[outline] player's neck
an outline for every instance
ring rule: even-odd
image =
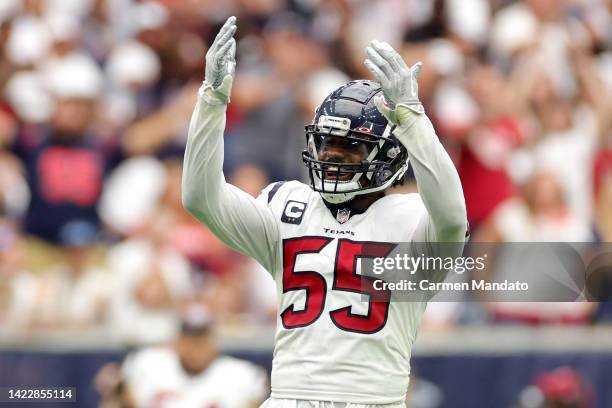
[[[384,196],[384,192],[378,192],[374,193],[366,194],[356,196],[355,198],[346,204],[347,208],[356,213],[363,212],[369,208],[373,203]]]
[[[374,193],[366,194],[356,196],[354,199],[348,202],[336,204],[332,204],[324,200],[327,207],[334,213],[339,209],[344,209],[349,210],[351,214],[359,214],[364,212],[376,201],[381,198],[385,196],[384,192],[378,192]]]

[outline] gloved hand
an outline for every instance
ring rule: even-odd
[[[419,115],[424,114],[424,109],[418,98],[418,86],[417,79],[422,66],[421,61],[409,68],[400,55],[387,43],[374,40],[366,49],[367,59],[363,62],[381,85],[384,95],[374,100],[378,109],[391,123],[401,126],[410,127]]]
[[[203,91],[207,96],[211,96],[224,103],[229,103],[236,63],[235,60],[236,42],[233,36],[237,29],[236,22],[236,17],[230,16],[227,20],[217,35],[213,43],[210,47],[206,55],[205,79]]]

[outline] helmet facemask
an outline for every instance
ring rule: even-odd
[[[370,128],[362,127],[355,129],[350,129],[350,119],[321,115],[318,120],[318,124],[306,125],[307,150],[303,152],[303,160],[308,169],[312,188],[320,193],[325,200],[333,204],[338,204],[352,200],[357,195],[371,193],[387,189],[397,180],[401,178],[407,169],[407,151],[392,134],[392,128],[387,125],[382,135],[375,134]],[[333,138],[337,142],[346,145],[359,145],[366,155],[361,162],[350,163],[321,160],[325,142]]]
[[[382,92],[380,85],[376,81],[358,80],[349,82],[330,93],[316,110],[313,124],[305,126],[307,147],[302,155],[303,161],[308,169],[311,187],[322,195],[325,201],[334,204],[342,203],[352,200],[354,196],[382,191],[390,187],[403,176],[408,167],[408,153],[406,149],[393,134],[394,129],[378,110],[373,99]],[[342,145],[346,155],[342,157],[324,153],[326,140]],[[360,148],[363,153],[360,157],[352,154]]]

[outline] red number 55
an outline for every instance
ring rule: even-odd
[[[334,310],[329,313],[331,320],[339,329],[358,333],[369,334],[377,332],[385,326],[388,313],[390,298],[390,292],[376,291],[373,286],[374,278],[357,274],[357,259],[362,258],[386,257],[393,249],[396,244],[389,243],[367,242],[357,242],[346,239],[340,239],[336,253],[332,290],[350,292],[370,295],[376,292],[376,301],[369,300],[368,315],[352,314],[352,305]],[[334,239],[325,237],[302,237],[283,240],[283,293],[298,290],[304,290],[306,294],[305,309],[296,312],[293,304],[284,309],[281,314],[283,326],[288,329],[308,326],[317,320],[323,312],[327,291],[327,284],[325,279],[321,274],[314,271],[294,271],[297,255],[308,253],[318,253]]]

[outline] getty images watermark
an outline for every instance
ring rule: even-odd
[[[612,300],[612,244],[570,243],[513,243],[495,244],[473,243],[464,248],[462,243],[401,243],[386,257],[360,259],[363,300],[386,300],[390,295],[397,301],[420,301],[424,300],[445,301],[564,302]]]
[[[420,279],[400,279],[396,281],[387,282],[381,278],[374,281],[373,286],[375,290],[407,291],[519,291],[525,291],[529,289],[529,282],[516,280],[512,281],[504,280],[500,282],[489,282],[484,279],[471,279],[463,282],[439,281],[438,271],[447,271],[461,275],[467,272],[483,272],[486,267],[487,254],[475,257],[468,256],[462,257],[453,257],[427,256],[423,254],[416,256],[411,256],[405,253],[401,254],[397,253],[394,257],[387,257],[373,258],[372,272],[376,275],[382,275],[391,271],[406,274],[413,276],[418,273],[422,274]],[[432,276],[435,280],[426,279],[428,275]]]

